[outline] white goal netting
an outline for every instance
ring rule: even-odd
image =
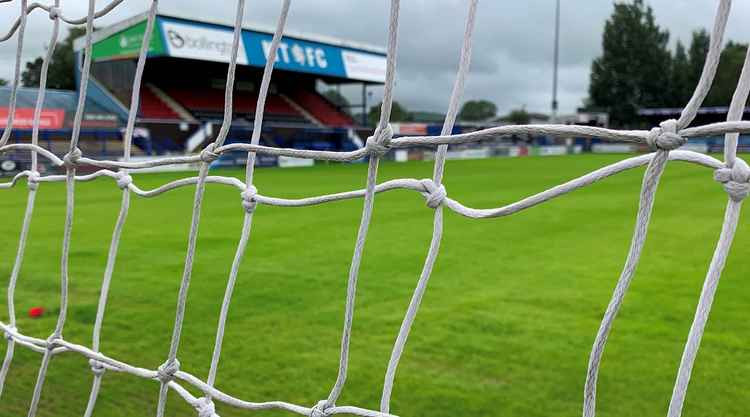
[[[25,178],[30,192],[8,289],[8,323],[0,322],[8,345],[0,373],[0,393],[17,345],[39,353],[42,357],[28,415],[35,416],[48,368],[56,355],[71,352],[88,357],[94,379],[85,416],[93,415],[102,380],[110,370],[160,382],[156,415],[163,416],[168,390],[173,391],[196,409],[200,417],[216,416],[215,402],[248,410],[281,409],[307,416],[350,414],[365,416],[390,416],[390,398],[398,364],[437,257],[441,241],[445,208],[470,218],[490,218],[513,214],[626,170],[646,165],[633,237],[627,258],[594,342],[584,386],[583,417],[594,417],[598,370],[608,335],[624,298],[642,252],[659,180],[669,159],[685,161],[714,169],[714,177],[729,195],[721,233],[705,281],[679,367],[668,412],[669,417],[680,416],[691,373],[716,290],[738,222],[742,201],[750,191],[750,167],[736,155],[739,133],[750,133],[750,122],[740,121],[750,89],[750,57],[746,60],[725,122],[688,128],[708,92],[716,72],[731,0],[719,0],[709,50],[700,80],[678,120],[666,120],[654,129],[621,131],[593,127],[562,125],[502,126],[464,134],[451,135],[469,66],[477,0],[469,0],[464,36],[456,76],[441,135],[393,138],[389,123],[394,87],[400,0],[391,0],[387,46],[387,71],[381,115],[376,129],[363,148],[352,152],[330,152],[259,146],[265,101],[276,56],[291,2],[284,0],[260,86],[251,142],[224,145],[232,120],[232,96],[245,0],[237,0],[233,43],[227,77],[223,123],[216,140],[197,155],[133,162],[130,158],[142,76],[159,1],[152,1],[138,60],[124,142],[123,160],[95,160],[81,153],[78,144],[91,61],[93,23],[124,1],[113,0],[97,12],[94,0],[88,0],[88,13],[83,19],[66,16],[58,0],[48,4],[16,0],[21,7],[17,19],[0,41],[18,40],[7,127],[0,139],[0,152],[16,151],[31,152],[31,169],[17,174],[11,181],[0,184],[0,189],[12,188]],[[365,202],[349,272],[338,375],[329,396],[313,405],[299,405],[281,401],[251,402],[224,392],[214,386],[227,316],[237,275],[250,235],[254,210],[258,205],[305,206],[362,197]],[[192,219],[169,353],[159,369],[147,369],[121,361],[100,351],[100,335],[121,234],[126,222],[131,194],[151,198],[173,189],[195,185]],[[432,239],[420,277],[398,333],[386,371],[379,411],[336,404],[346,382],[358,274],[376,193],[405,188],[422,194],[435,215]],[[655,152],[620,161],[506,206],[486,209],[470,208],[448,197],[442,182],[448,145],[480,141],[515,134],[594,138],[648,144]],[[223,301],[208,376],[205,381],[180,369],[178,356],[187,295],[191,278],[205,184],[214,182],[239,189],[245,216]],[[122,204],[111,240],[90,347],[71,343],[63,338],[68,306],[68,271],[76,182],[90,180],[109,176],[122,191]],[[66,186],[66,211],[60,270],[61,289],[59,315],[53,332],[46,340],[28,336],[15,326],[14,295],[39,185],[46,182],[64,182]],[[47,71],[57,41],[61,21],[86,25],[85,46],[79,97],[68,154],[58,156],[38,145],[39,121],[44,100]],[[369,157],[365,189],[298,199],[285,199],[264,195],[252,184],[257,153],[332,161],[351,161]],[[47,13],[54,26],[42,68],[31,143],[9,143],[14,117],[27,19],[33,11]],[[377,184],[378,160],[391,149],[419,145],[437,147],[432,179],[398,179]],[[199,175],[171,182],[150,190],[140,189],[128,173],[151,167],[187,163],[200,163]],[[208,175],[211,162],[230,150],[247,152],[246,180]],[[697,152],[678,150],[691,137],[725,134],[724,162]],[[40,175],[37,170],[39,156],[64,169],[66,175]],[[98,168],[93,174],[77,175],[77,168],[84,165]],[[199,398],[189,393],[189,387],[204,393]]]

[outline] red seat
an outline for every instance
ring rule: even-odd
[[[348,115],[337,109],[335,105],[318,93],[304,90],[297,90],[290,96],[293,100],[307,111],[319,121],[325,125],[335,127],[350,126],[354,125],[353,119]]]
[[[140,102],[140,114],[142,118],[157,119],[173,119],[180,120],[180,117],[155,94],[151,89],[145,86],[141,89]]]

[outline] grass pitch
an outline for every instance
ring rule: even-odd
[[[392,399],[392,413],[404,416],[578,416],[589,350],[629,247],[643,168],[619,175],[505,219],[470,220],[447,211],[441,253],[401,362]],[[311,406],[328,395],[336,376],[347,275],[363,201],[359,199],[305,208],[258,207],[248,249],[231,306],[217,388],[249,401],[283,400]],[[643,258],[608,343],[599,377],[599,416],[664,416],[682,350],[721,223],[726,195],[708,169],[671,161],[661,183]],[[109,356],[153,370],[167,358],[195,188],[189,186],[152,199],[133,197],[122,241],[102,333],[102,350]],[[377,409],[387,360],[429,246],[433,214],[419,194],[407,191],[393,191],[378,195],[359,280],[348,382],[339,403]],[[746,257],[750,242],[747,215],[743,216],[696,363],[685,406],[684,416],[735,416],[747,413],[750,364],[748,307],[750,264]],[[179,358],[183,369],[204,379],[207,374],[221,301],[243,214],[237,190],[209,184],[205,200]],[[111,234],[120,202],[120,192],[109,178],[78,184],[71,258],[69,315],[64,335],[67,340],[90,346],[98,295]],[[449,195],[469,206],[495,208],[618,160],[618,156],[587,156],[448,161],[445,182]],[[19,330],[45,339],[54,329],[59,295],[59,258],[64,212],[64,184],[42,184],[16,296]],[[361,188],[364,184],[365,164],[292,169],[262,169],[255,175],[258,189],[265,195],[297,197]],[[53,358],[41,401],[39,417],[80,416],[85,408],[92,378],[86,359],[69,353]],[[105,377],[95,416],[153,416],[156,406],[158,383],[110,371]],[[0,405],[1,416],[25,416],[42,355],[18,347]],[[6,289],[25,205],[26,187],[0,191],[0,285]],[[431,177],[431,162],[382,163],[379,179]],[[172,392],[169,397],[167,416],[194,416],[195,412]],[[140,187],[154,187],[177,177],[173,174],[135,175]],[[241,411],[217,403],[220,416],[290,415],[282,412]],[[25,316],[31,306],[45,306],[49,313],[36,321]],[[4,289],[0,317],[7,322]],[[221,174],[242,176],[242,172],[222,170]]]

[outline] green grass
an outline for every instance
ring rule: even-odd
[[[507,218],[470,220],[447,211],[442,250],[398,370],[391,411],[402,416],[579,416],[588,352],[629,247],[643,169],[636,169]],[[258,207],[249,246],[231,306],[217,388],[243,399],[257,401],[278,399],[310,406],[327,396],[336,376],[347,274],[362,206],[360,199],[306,208]],[[605,352],[599,386],[599,416],[664,416],[676,371],[704,277],[720,228],[726,196],[705,168],[672,161],[663,177],[643,258]],[[109,356],[154,370],[167,356],[195,188],[187,187],[150,200],[134,197],[123,237],[102,334],[103,350]],[[339,403],[377,409],[390,350],[423,263],[431,234],[433,213],[416,192],[394,191],[378,195],[360,274],[348,382]],[[750,265],[746,255],[750,241],[746,215],[741,222],[694,369],[684,416],[735,416],[747,413],[750,364],[748,309]],[[184,371],[206,378],[221,301],[243,214],[237,190],[209,184],[205,200],[179,358]],[[109,179],[78,184],[71,257],[70,308],[64,335],[68,341],[89,345],[106,254],[121,195]],[[589,156],[448,161],[445,182],[449,195],[472,207],[496,207],[619,160],[619,156]],[[34,321],[25,316],[29,307],[41,305],[56,313],[59,300],[59,258],[64,212],[64,185],[42,184],[17,292],[18,327],[25,333],[46,339],[55,325],[54,313]],[[360,188],[364,185],[365,164],[292,169],[262,169],[255,175],[259,191],[266,195],[296,197]],[[73,353],[53,358],[38,416],[82,416],[92,379],[86,360]],[[151,416],[155,411],[158,383],[112,372],[106,374],[95,416]],[[41,356],[18,347],[0,407],[0,416],[25,416]],[[0,286],[7,287],[27,192],[22,186],[0,193]],[[431,176],[431,162],[381,165],[380,181],[402,177],[422,178]],[[167,416],[193,416],[196,412],[170,392]],[[136,175],[138,185],[151,188],[174,178],[175,174]],[[217,404],[221,417],[289,414],[244,411]],[[4,289],[0,304],[2,321],[7,321]],[[242,176],[240,170],[221,173]]]

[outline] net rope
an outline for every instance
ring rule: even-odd
[[[400,0],[391,0],[387,44],[387,66],[381,113],[376,129],[363,148],[349,152],[339,152],[276,148],[259,145],[265,104],[276,55],[290,8],[290,0],[283,0],[259,90],[253,130],[249,143],[224,144],[232,121],[232,97],[245,1],[237,0],[230,62],[227,71],[224,117],[217,139],[196,155],[158,158],[146,161],[130,161],[132,138],[139,104],[141,81],[159,2],[152,0],[147,17],[147,28],[139,51],[121,161],[88,158],[79,151],[78,143],[91,63],[93,21],[115,9],[124,0],[113,0],[97,12],[94,0],[89,0],[87,16],[73,19],[64,14],[59,0],[49,4],[20,0],[19,16],[0,40],[5,42],[16,35],[17,45],[7,127],[0,138],[0,152],[26,151],[31,153],[31,168],[0,184],[0,190],[17,186],[25,177],[29,191],[19,242],[8,286],[8,323],[0,322],[8,346],[0,371],[0,396],[17,345],[43,355],[27,416],[35,417],[50,362],[58,354],[73,352],[88,358],[94,378],[84,417],[93,416],[103,377],[110,370],[160,382],[156,416],[164,416],[167,393],[171,390],[196,409],[199,417],[216,417],[215,402],[247,410],[280,409],[311,417],[347,414],[366,416],[389,416],[391,394],[398,365],[440,249],[445,208],[466,217],[478,219],[506,216],[529,208],[624,171],[647,165],[643,179],[634,231],[626,261],[593,343],[584,388],[583,417],[595,417],[597,375],[608,335],[634,275],[645,242],[659,180],[669,160],[684,161],[712,169],[714,178],[729,194],[721,232],[711,261],[683,352],[667,416],[680,417],[692,369],[711,308],[714,295],[734,237],[743,200],[750,194],[750,168],[736,153],[739,133],[750,133],[750,122],[740,120],[750,91],[750,54],[747,55],[725,122],[689,127],[711,86],[716,73],[731,0],[719,0],[703,72],[693,94],[677,120],[667,120],[650,130],[616,130],[594,127],[550,124],[495,127],[463,134],[451,134],[470,65],[472,40],[478,0],[469,0],[462,47],[445,121],[440,135],[394,138],[389,122],[394,91]],[[249,402],[226,393],[214,387],[231,297],[251,233],[253,216],[258,205],[301,207],[363,197],[363,208],[348,277],[338,374],[328,397],[309,407],[282,401]],[[147,369],[120,361],[100,351],[101,330],[122,231],[126,223],[131,195],[148,198],[187,186],[195,186],[192,216],[169,353],[163,364],[156,369]],[[376,194],[397,189],[412,190],[425,196],[427,207],[434,210],[432,239],[419,278],[392,349],[385,376],[379,410],[337,404],[346,382],[358,277]],[[494,139],[519,134],[593,138],[650,145],[655,152],[622,160],[505,206],[484,209],[468,207],[448,196],[443,181],[447,146]],[[219,184],[237,188],[245,215],[221,307],[210,368],[205,381],[180,369],[178,353],[200,222],[205,185]],[[110,244],[93,331],[91,347],[73,343],[62,338],[68,309],[68,271],[76,182],[89,181],[108,176],[122,191],[121,206]],[[16,326],[15,293],[39,185],[48,182],[66,182],[66,209],[60,269],[60,309],[54,331],[46,340],[25,335]],[[68,153],[60,157],[38,145],[39,122],[44,99],[49,64],[57,42],[60,22],[86,25],[84,56],[79,95]],[[369,157],[365,189],[288,200],[261,194],[253,183],[256,154],[276,155],[330,161],[352,161]],[[47,13],[54,25],[42,66],[39,90],[35,108],[31,143],[8,143],[13,126],[27,18],[36,9]],[[437,147],[432,178],[420,179],[404,178],[377,183],[379,160],[392,149],[418,146]],[[129,173],[154,166],[199,163],[198,176],[176,180],[152,189],[140,189]],[[233,177],[208,175],[211,162],[232,150],[248,153],[245,182]],[[691,138],[724,134],[724,161],[700,153],[677,149]],[[38,156],[65,170],[65,175],[39,175]],[[77,167],[84,165],[99,168],[91,174],[77,175]],[[192,387],[204,393],[199,397],[193,396],[186,387]]]

